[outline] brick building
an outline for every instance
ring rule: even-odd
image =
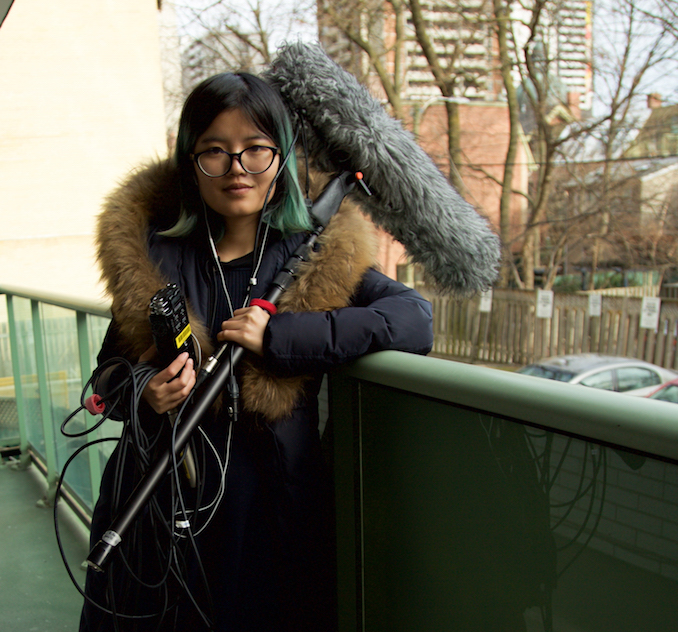
[[[429,25],[434,47],[443,64],[453,64],[461,78],[456,84],[460,125],[460,150],[464,166],[461,174],[464,184],[462,194],[486,216],[498,230],[501,187],[497,182],[502,180],[509,137],[508,111],[498,70],[497,48],[489,5],[479,0],[466,0],[460,4],[421,0],[422,14]],[[549,5],[539,46],[549,63],[548,72],[563,89],[559,103],[552,106],[567,113],[567,118],[579,118],[591,104],[591,0],[574,0]],[[415,130],[419,142],[445,174],[450,170],[447,146],[447,117],[441,94],[414,34],[411,18],[407,12],[403,56],[402,94],[405,126]],[[361,78],[377,97],[387,101],[375,74],[370,75],[366,56],[327,20],[326,3],[321,0],[319,4],[320,40],[335,60]],[[366,16],[362,22],[363,30],[386,47],[395,44],[395,17],[388,4],[380,0],[360,4]],[[514,191],[527,192],[532,158],[527,137],[521,139],[513,183]],[[513,196],[510,221],[512,250],[519,247],[518,235],[526,214],[526,198],[517,193]],[[402,249],[387,237],[382,236],[382,261],[388,273],[394,276],[395,266],[405,262]],[[526,35],[518,22],[530,10],[516,4],[511,15],[516,20],[515,47],[522,48]],[[385,58],[387,72],[395,71],[395,53],[393,49]],[[358,23],[360,17],[354,10],[353,19]]]

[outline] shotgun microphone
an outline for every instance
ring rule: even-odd
[[[489,288],[497,277],[501,255],[499,239],[487,222],[449,183],[431,159],[416,143],[414,139],[353,76],[331,60],[319,45],[296,42],[283,46],[264,78],[279,91],[293,118],[305,125],[309,152],[315,167],[325,172],[354,171],[359,165],[374,195],[361,201],[361,206],[374,222],[403,244],[413,261],[420,263],[442,292],[468,294]]]

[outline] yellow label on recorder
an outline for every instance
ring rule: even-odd
[[[178,350],[181,347],[191,334],[190,322],[181,333],[175,339],[175,343]]]

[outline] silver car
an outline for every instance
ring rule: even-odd
[[[678,377],[678,373],[638,359],[602,355],[590,353],[582,354],[558,356],[547,358],[519,369],[518,373],[540,377],[612,391],[634,396],[646,396],[655,390],[660,385]]]

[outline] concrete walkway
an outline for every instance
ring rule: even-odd
[[[79,615],[83,599],[69,578],[58,550],[55,534],[52,507],[41,507],[37,503],[44,495],[47,483],[34,466],[22,471],[14,469],[6,460],[0,464],[0,629],[4,632],[53,632],[62,631],[75,632],[78,628]],[[88,553],[87,530],[64,503],[59,504],[60,531],[67,558],[77,580],[82,584],[86,572],[80,568]]]

